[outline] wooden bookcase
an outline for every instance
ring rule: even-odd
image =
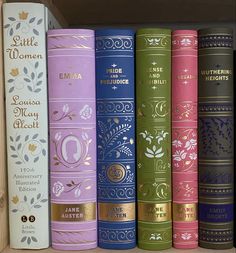
[[[197,29],[202,27],[217,26],[229,26],[234,28],[236,36],[236,0],[119,0],[115,1],[107,0],[46,0],[30,1],[10,0],[6,2],[41,2],[48,6],[64,27],[87,27],[91,28],[106,27],[131,27],[135,28],[144,27],[153,27],[186,28],[193,28]],[[9,249],[8,245],[7,216],[7,202],[6,181],[5,150],[0,148],[0,202],[3,191],[3,203],[0,207],[0,252],[5,253],[24,253],[27,251]],[[3,145],[4,141],[4,119],[4,104],[3,87],[0,88],[0,145]],[[185,251],[189,253],[209,253],[214,251],[201,248]],[[118,252],[114,250],[104,250],[98,248],[87,252],[94,253]],[[123,252],[134,253],[142,253],[146,251],[136,248]],[[44,253],[56,253],[52,248],[40,251]],[[173,248],[164,252],[170,253],[181,252],[181,251]],[[235,253],[236,249],[220,251],[226,253]],[[28,253],[36,251],[27,250]],[[0,0],[0,4],[5,0]],[[0,78],[3,78],[1,72]],[[0,41],[0,49],[1,47],[1,39]]]

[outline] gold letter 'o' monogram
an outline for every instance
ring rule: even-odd
[[[121,165],[119,164],[113,164],[108,168],[107,172],[107,175],[110,181],[113,182],[119,182],[123,180],[125,176],[126,172],[125,168]]]

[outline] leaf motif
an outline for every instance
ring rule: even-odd
[[[46,150],[44,149],[42,149],[42,152],[43,156],[46,156]]]
[[[37,89],[35,89],[36,94],[37,93],[41,91],[41,89],[39,88]]]
[[[9,93],[13,92],[14,90],[14,86],[9,89]]]
[[[88,162],[84,162],[84,164],[88,166],[89,165],[91,164]]]
[[[147,153],[144,154],[149,158],[154,158],[154,155]]]
[[[43,76],[43,72],[41,72],[38,74],[38,78],[41,78]]]
[[[10,27],[10,24],[7,24],[3,27],[6,28]]]
[[[12,36],[14,32],[13,29],[14,28],[11,28],[9,34],[11,36]]]
[[[26,155],[26,153],[24,157],[25,161],[27,161],[28,163],[29,159],[28,155]]]
[[[21,142],[19,145],[18,143],[17,150],[20,150],[22,146]]]
[[[16,164],[19,165],[23,163],[21,161],[17,161]]]
[[[43,20],[44,19],[39,19],[37,23],[37,25],[41,24]]]
[[[29,137],[29,135],[26,135],[25,138],[25,142],[28,141]]]
[[[10,139],[13,143],[14,141],[14,140],[12,136],[10,136]]]
[[[36,163],[39,159],[39,157],[37,157],[34,159],[34,163]]]
[[[28,245],[30,245],[31,241],[31,239],[32,238],[28,237],[27,242]]]
[[[42,81],[38,81],[36,84],[36,86],[38,86],[42,84]]]
[[[87,190],[89,190],[93,187],[90,185],[84,188]]]
[[[33,135],[32,139],[36,139],[38,136],[38,134],[34,134],[36,135]]]
[[[164,154],[165,153],[158,153],[160,154],[155,154],[156,159],[157,158],[161,158]]]
[[[36,18],[34,17],[30,19],[29,22],[29,23],[33,23],[34,22]]]
[[[17,23],[16,27],[16,31],[17,30],[20,28],[21,24],[22,23]]]
[[[154,155],[154,153],[151,149],[147,148],[146,147],[147,152],[153,155]]]
[[[16,142],[18,142],[19,141],[21,136],[19,134],[16,138]]]
[[[25,194],[24,199],[24,201],[27,202],[27,196]]]
[[[10,146],[10,148],[12,151],[16,151],[15,147],[14,146]]]
[[[32,198],[30,202],[32,205],[34,202],[34,198]]]
[[[14,80],[15,79],[10,79],[9,78],[8,83],[12,83]]]
[[[41,195],[41,194],[40,192],[37,196],[37,199],[40,199]]]
[[[31,86],[27,86],[27,87],[32,93],[32,87]]]
[[[72,184],[66,184],[66,186],[71,187],[72,187]]]
[[[38,68],[39,64],[39,62],[36,62],[35,64],[35,68]]]
[[[41,208],[43,206],[39,205],[35,205],[34,208]]]
[[[32,81],[28,78],[24,78],[25,81],[30,83]]]
[[[25,242],[27,238],[25,235],[21,240],[21,242]]]
[[[31,237],[32,241],[37,242],[38,242],[36,238],[32,236]]]
[[[12,212],[15,213],[19,210],[16,209],[13,209]]]
[[[48,201],[48,199],[42,199],[40,202],[44,203]]]
[[[98,121],[98,125],[102,134],[105,134],[108,130],[107,125],[106,127],[106,123],[105,125],[102,121]],[[103,138],[102,135],[101,137]]]
[[[15,155],[11,155],[12,158],[17,158],[19,156]]]
[[[42,143],[46,143],[46,140],[42,139],[40,139],[41,144]]]
[[[32,72],[31,75],[32,80],[34,80],[35,76],[34,72]]]
[[[39,35],[39,32],[35,29],[33,29],[33,33],[36,35]]]
[[[15,21],[17,20],[13,17],[9,17],[7,18],[11,21]]]

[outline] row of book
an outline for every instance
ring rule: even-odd
[[[137,240],[139,248],[151,250],[164,250],[173,246],[177,248],[192,248],[199,247],[224,249],[233,247],[233,180],[234,176],[233,165],[234,130],[233,123],[233,35],[230,28],[214,28],[199,30],[175,30],[152,28],[139,29],[136,33],[128,29],[104,29],[95,31],[87,29],[59,29],[59,24],[44,5],[33,3],[6,3],[3,8],[4,50],[8,170],[10,229],[10,246],[14,248],[38,249],[48,247],[51,232],[52,247],[61,250],[79,250],[99,247],[114,249],[127,249],[135,247]],[[50,185],[47,179],[50,170]]]

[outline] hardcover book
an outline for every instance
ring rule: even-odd
[[[98,164],[98,230],[99,246],[103,248],[116,249],[128,249],[136,246],[135,196],[135,116],[134,93],[134,33],[132,30],[112,29],[105,29],[96,31],[96,74],[97,102],[97,140],[98,144],[97,148]]]
[[[233,158],[234,160],[234,147],[233,104],[233,37],[232,30],[227,28],[212,28],[199,30],[199,175],[199,224],[200,228],[199,233],[199,241],[201,247],[216,249],[225,249],[233,247],[233,219],[234,169]]]
[[[0,148],[1,146],[0,153],[0,222],[1,226],[0,241],[0,252],[7,246],[8,242],[8,216],[7,193],[7,177],[6,154],[6,150],[5,127],[5,113],[4,90],[4,83],[3,56],[3,47],[2,34],[2,30],[1,28],[0,35],[0,53],[1,51],[0,58]],[[2,6],[3,2],[4,1],[0,0],[0,27],[2,27]]]
[[[97,222],[96,189],[96,120],[95,97],[95,60],[94,31],[83,29],[58,29],[48,31],[48,72],[49,96],[50,149],[51,201],[51,215],[52,247],[59,250],[81,250],[95,248],[97,245]]]
[[[175,248],[194,248],[198,247],[198,222],[197,218],[198,192],[198,164],[197,155],[198,151],[197,142],[198,137],[197,128],[197,121],[198,113],[197,109],[198,91],[198,48],[197,31],[191,30],[175,30],[172,35],[172,170],[173,186],[172,184],[173,194],[173,244]]]
[[[171,105],[171,31],[167,29],[159,29],[151,28],[138,30],[136,37],[136,98],[137,104],[136,108],[137,122],[137,130],[136,134],[137,144],[137,178],[138,218],[138,246],[143,249],[152,250],[162,250],[172,247],[171,186],[171,115],[170,111]]]
[[[6,3],[3,7],[3,19],[5,78],[6,110],[7,114],[6,122],[7,124],[7,144],[9,199],[10,239],[10,247],[15,248],[38,249],[49,247],[49,218],[48,214],[49,210],[48,195],[48,131],[47,108],[47,83],[46,60],[46,30],[50,24],[57,25],[47,8],[44,5],[36,3]]]

